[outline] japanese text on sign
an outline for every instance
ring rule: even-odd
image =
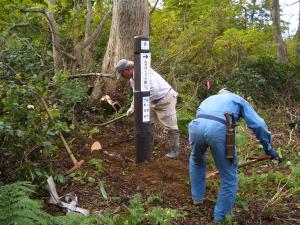
[[[141,58],[141,91],[150,91],[150,83],[151,67],[150,68],[151,54],[149,53],[142,53],[140,54]]]
[[[148,96],[144,97],[143,98],[143,105],[142,109],[143,115],[143,122],[146,123],[144,122],[149,122],[150,120],[150,97]]]
[[[149,41],[141,41],[141,50],[149,50]]]

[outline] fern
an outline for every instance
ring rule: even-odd
[[[109,211],[100,215],[83,216],[76,213],[71,213],[65,216],[60,216],[54,217],[41,210],[42,206],[42,202],[37,200],[30,199],[30,197],[35,191],[35,186],[28,182],[17,182],[12,184],[6,185],[0,188],[0,225],[86,225],[97,224],[114,225],[135,225],[142,224],[147,221],[154,225],[158,224],[165,225],[169,224],[173,220],[186,214],[179,210],[157,207],[152,208],[150,212],[146,212],[144,208],[144,204],[141,200],[141,196],[138,194],[133,197],[129,202],[129,206],[123,206],[126,210],[125,214],[116,214],[110,211]]]
[[[141,223],[145,218],[145,214],[143,204],[141,201],[141,198],[140,194],[137,194],[133,196],[133,197],[129,202],[129,207],[125,206],[126,209],[128,210],[129,214],[125,224],[136,225]]]
[[[156,207],[146,214],[146,216],[151,225],[155,225],[159,224],[162,225],[168,225],[171,221],[176,219],[180,217],[183,217],[187,214],[179,210],[166,208]]]
[[[102,222],[100,223],[106,222],[106,220],[105,216],[99,215],[97,215],[83,216],[77,213],[70,213],[65,216],[54,217],[53,219],[55,225],[86,225],[99,224],[96,222]],[[113,221],[112,223],[103,223],[109,225],[114,225]]]
[[[35,186],[28,182],[17,182],[12,184],[6,185],[0,188],[0,225],[67,225],[89,225],[94,224],[98,221],[104,222],[104,224],[110,225],[114,225],[117,217],[113,217],[113,220],[110,221],[108,216],[104,215],[94,215],[85,217],[75,213],[71,213],[65,216],[60,216],[56,217],[52,216],[41,210],[42,206],[43,206],[41,201],[30,199],[30,197],[35,191]]]
[[[35,225],[39,224],[43,225],[52,224],[52,217],[46,213],[41,211],[42,205],[40,201],[30,199],[29,196],[34,193],[35,187],[28,182],[17,182],[12,184],[6,185],[0,188],[0,224],[7,225],[13,224],[18,225]]]

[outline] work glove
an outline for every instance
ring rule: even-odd
[[[280,163],[283,162],[284,159],[280,151],[278,152],[277,153],[277,157],[274,159],[276,160]]]
[[[267,152],[266,150],[266,154],[272,157],[271,158],[271,159],[275,159],[279,158],[279,157],[278,153],[274,150],[275,149],[269,148]]]
[[[129,116],[133,115],[134,111],[134,109],[135,108],[131,107],[127,110],[126,115]]]

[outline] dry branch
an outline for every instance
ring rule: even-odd
[[[150,15],[152,15],[152,14],[155,10],[159,1],[160,0],[156,0],[156,1],[153,7],[150,12]]]
[[[70,75],[71,80],[73,78],[75,78],[85,77],[92,76],[103,77],[112,78],[112,74],[96,73],[86,73],[82,74],[78,74]]]

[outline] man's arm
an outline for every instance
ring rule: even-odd
[[[259,140],[263,147],[265,152],[273,158],[279,157],[276,151],[272,149],[271,142],[271,135],[265,122],[257,113],[250,104],[250,103],[243,99],[242,102],[242,111],[241,109],[242,116],[245,120],[249,128],[255,133],[257,140]]]
[[[134,112],[134,95],[132,99],[131,105],[127,111],[126,114],[128,116],[132,115]],[[134,94],[134,80],[132,79],[130,79],[130,83]]]

